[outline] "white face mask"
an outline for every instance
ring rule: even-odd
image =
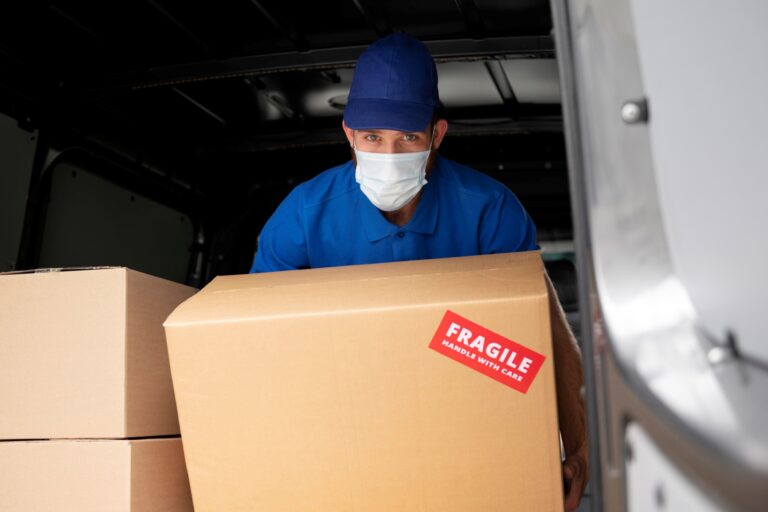
[[[355,177],[366,197],[380,210],[389,212],[400,209],[419,193],[422,187],[427,183],[426,177],[426,165],[431,149],[426,151],[402,153],[376,153],[360,151],[354,148],[357,164]]]

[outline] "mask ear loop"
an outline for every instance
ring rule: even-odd
[[[433,144],[435,131],[435,127],[433,124],[433,129],[432,129],[429,147],[427,151],[428,151],[427,158],[429,158],[433,149]]]
[[[433,125],[433,130],[432,128],[430,143],[429,148],[430,154],[433,149],[433,145],[434,137],[436,126]]]

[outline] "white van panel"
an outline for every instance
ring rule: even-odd
[[[729,329],[734,332],[740,350],[768,362],[768,346],[763,320],[768,289],[768,269],[765,263],[768,250],[768,165],[766,161],[768,106],[768,67],[765,63],[768,38],[764,23],[768,20],[768,1],[746,0],[731,3],[712,0],[632,0],[640,63],[650,107],[650,133],[656,177],[671,257],[677,274],[688,292],[700,322],[712,336],[722,340]]]
[[[626,467],[627,489],[627,512],[675,511],[718,512],[725,510],[718,505],[668,459],[643,428],[633,421],[626,426],[625,441],[629,454]]]

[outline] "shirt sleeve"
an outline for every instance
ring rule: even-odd
[[[485,254],[528,251],[538,249],[536,228],[533,221],[517,198],[510,190],[505,188],[499,195],[488,207],[485,211],[480,225],[480,253]]]
[[[309,268],[309,262],[306,237],[302,215],[303,211],[302,200],[302,189],[299,185],[285,198],[264,226],[259,236],[257,251],[250,273],[290,270]]]

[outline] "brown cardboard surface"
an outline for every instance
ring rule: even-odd
[[[289,317],[323,314],[340,314],[392,307],[400,309],[407,306],[422,307],[446,301],[446,297],[451,296],[462,302],[503,300],[510,301],[518,297],[547,294],[541,276],[520,271],[510,275],[510,267],[525,268],[540,260],[536,252],[525,256],[507,254],[431,260],[425,265],[423,261],[411,261],[392,264],[364,265],[283,272],[245,276],[222,276],[215,278],[195,300],[176,309],[166,325],[198,324],[209,322],[242,322],[250,318]],[[469,284],[463,277],[472,274],[474,282]],[[440,294],[434,294],[434,286],[440,286]]]
[[[192,288],[122,268],[59,272],[0,274],[0,427],[0,439],[97,438],[120,438],[179,434],[168,364],[162,321],[181,302],[196,291]]]
[[[179,429],[168,358],[163,322],[174,308],[198,290],[128,269],[126,276],[127,280],[126,302],[125,385],[125,427],[126,437],[173,435],[178,433]]]
[[[562,510],[562,491],[548,303],[539,253],[524,253],[219,278],[181,306],[166,320],[171,366],[195,508],[198,512],[259,510],[268,511],[457,511]],[[547,357],[528,393],[520,393],[427,347],[448,309]]]
[[[113,440],[0,441],[0,509],[4,512],[147,512],[151,511],[188,512],[193,511],[180,438],[165,439]]]

